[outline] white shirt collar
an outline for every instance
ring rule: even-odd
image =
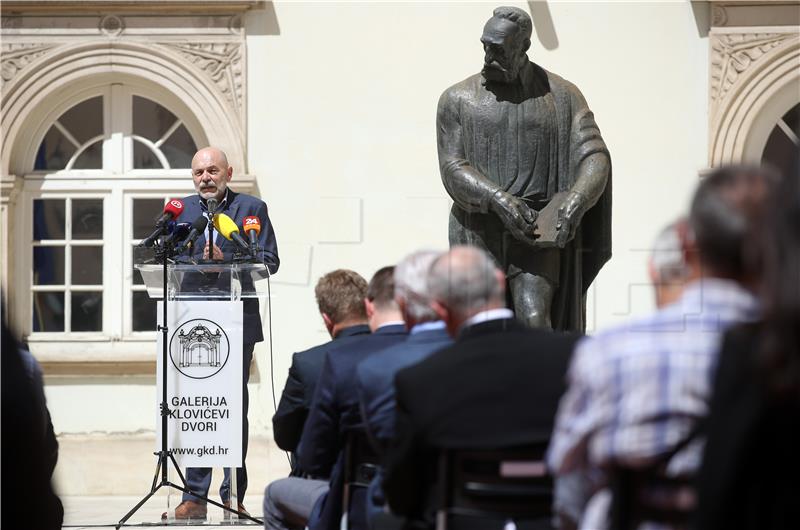
[[[493,320],[506,319],[514,318],[513,312],[507,308],[496,308],[479,312],[468,319],[461,325],[460,330],[473,325]]]
[[[381,325],[377,327],[375,331],[384,328],[388,326],[393,326],[400,325],[405,326],[405,322],[401,320],[397,320],[399,321],[392,321],[386,322]]]

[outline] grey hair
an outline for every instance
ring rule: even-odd
[[[532,21],[529,15],[523,10],[516,7],[503,6],[496,8],[493,12],[493,18],[505,19],[514,23],[519,27],[521,36],[526,39],[530,39],[532,35]]]
[[[432,266],[428,283],[431,298],[442,303],[451,310],[464,314],[471,314],[493,303],[505,304],[505,287],[502,282],[498,282],[496,276],[498,269],[493,259],[482,249],[471,246],[453,246],[450,251],[437,259]]]
[[[411,318],[419,322],[438,320],[438,316],[430,305],[431,299],[428,287],[428,274],[434,261],[444,253],[439,251],[427,250],[421,250],[408,255],[395,266],[394,275],[395,297],[404,300],[406,307],[406,311]]]
[[[661,230],[654,242],[651,257],[651,262],[659,282],[673,282],[682,280],[686,278],[688,271],[684,256],[679,230],[680,226],[686,223],[686,219],[682,217],[671,223]]]

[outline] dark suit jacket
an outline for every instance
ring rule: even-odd
[[[435,352],[451,345],[453,341],[442,324],[441,328],[410,333],[406,340],[369,357],[358,365],[356,386],[359,396],[361,414],[368,436],[382,455],[394,434],[396,403],[394,381],[395,374],[401,369],[419,362]],[[382,511],[385,501],[381,486],[383,478],[383,470],[379,469],[372,481],[367,493],[367,518]]]
[[[356,386],[359,396],[361,410],[367,432],[372,440],[380,442],[380,447],[384,448],[393,437],[395,422],[395,396],[394,377],[398,371],[421,361],[434,352],[451,345],[453,341],[443,327],[439,329],[428,330],[410,334],[406,340],[366,359],[358,365]]]
[[[308,524],[310,530],[335,528],[341,518],[342,496],[343,491],[342,454],[346,433],[352,430],[363,429],[355,386],[355,374],[357,365],[366,358],[404,340],[407,334],[403,324],[381,327],[368,337],[351,344],[335,344],[328,351],[306,424],[298,448],[298,458],[301,470],[314,477],[330,477],[330,489],[327,495],[321,499]],[[365,512],[365,494],[362,490],[353,496],[351,506],[351,528],[365,529],[365,521],[358,519]]]
[[[529,329],[510,318],[476,324],[463,330],[453,345],[434,354],[417,364],[399,371],[396,377],[397,407],[395,437],[388,451],[384,489],[388,502],[394,513],[417,519],[430,519],[434,508],[431,493],[436,477],[438,451],[442,448],[493,448],[549,441],[559,400],[565,389],[565,376],[570,356],[577,336]]]
[[[726,335],[720,356],[706,429],[708,437],[698,478],[698,507],[695,528],[705,530],[752,529],[763,530],[797,528],[800,517],[800,443],[800,403],[795,395],[787,399],[778,399],[769,393],[763,378],[764,371],[758,360],[760,344],[758,325],[747,325],[732,330]]]
[[[361,340],[370,333],[369,327],[365,324],[342,329],[331,341],[294,354],[292,362],[276,413],[272,418],[274,439],[279,447],[287,451],[296,451],[312,401],[325,357],[326,352],[334,345],[351,345]]]
[[[266,264],[273,275],[277,271],[280,263],[274,230],[268,216],[267,207],[263,201],[253,196],[237,193],[228,188],[226,198],[220,205],[217,212],[226,214],[234,220],[240,229],[242,237],[246,237],[241,228],[245,217],[252,215],[257,216],[262,224],[258,242],[262,252],[260,259]],[[244,298],[243,303],[243,343],[248,344],[263,341],[263,335],[258,298]],[[206,213],[205,204],[197,194],[182,198],[184,209],[176,221],[191,223]],[[225,257],[225,261],[231,261],[238,247],[215,230],[215,244],[220,247]],[[197,260],[202,259],[207,237],[207,229],[196,241],[192,248],[187,251],[191,257]]]

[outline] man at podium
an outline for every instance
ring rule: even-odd
[[[245,218],[257,217],[260,224],[257,245],[259,255],[254,257],[266,264],[271,275],[277,271],[280,263],[275,235],[269,218],[266,204],[257,197],[235,192],[228,187],[233,171],[224,152],[214,147],[206,147],[197,151],[192,160],[192,177],[197,194],[183,198],[184,208],[177,221],[192,223],[202,216],[207,218],[211,227],[213,214],[224,214],[231,218],[239,228],[243,226]],[[242,503],[247,487],[247,471],[244,462],[247,452],[249,427],[247,417],[249,399],[247,387],[251,362],[255,343],[264,341],[258,299],[246,297],[243,301],[243,425],[242,443],[243,467],[236,470],[238,507],[232,508],[244,511]],[[208,259],[230,262],[238,248],[235,244],[216,231],[204,231],[186,251],[187,255],[197,260]],[[207,497],[212,475],[212,468],[187,468],[186,477],[188,489],[202,497]],[[175,509],[175,519],[201,519],[206,517],[208,507],[185,492],[182,502]],[[224,479],[219,492],[223,503],[230,505],[230,475],[226,467]],[[210,245],[208,239],[209,233],[214,240]]]

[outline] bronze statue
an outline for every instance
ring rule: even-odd
[[[449,222],[450,245],[471,244],[487,249],[507,275],[509,290],[517,318],[531,326],[580,331],[585,330],[585,296],[589,285],[611,254],[611,160],[592,113],[575,85],[529,61],[526,53],[531,43],[532,22],[527,13],[515,7],[498,7],[485,25],[481,39],[485,53],[483,70],[446,90],[439,100],[437,116],[438,153],[443,184],[454,201]]]

